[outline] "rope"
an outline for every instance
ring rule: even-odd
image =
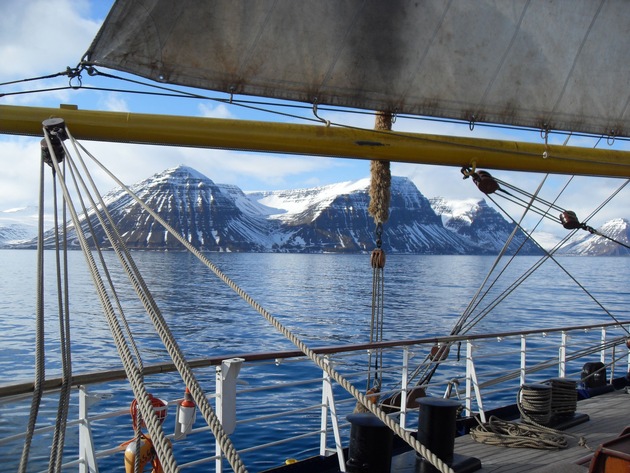
[[[372,215],[377,224],[381,224],[387,221],[389,217],[389,210],[391,195],[391,174],[389,161],[373,160],[370,163],[371,184],[370,182],[370,202],[368,208],[369,215]],[[392,127],[392,114],[385,112],[377,112],[375,120],[375,130],[390,131]]]
[[[62,380],[55,428],[51,448],[48,472],[61,472],[66,427],[70,401],[71,379],[70,338],[69,322],[68,285],[67,242],[65,205],[63,207],[62,221],[64,225],[63,229],[64,243],[63,253],[64,257],[63,280],[62,280],[60,255],[61,247],[59,234],[57,186],[54,181],[55,173],[53,169],[54,230],[56,266],[60,340],[60,349],[62,365]]]
[[[367,211],[373,216],[376,226],[376,248],[371,255],[371,265],[373,269],[372,292],[372,308],[370,328],[370,343],[382,340],[384,321],[384,276],[385,254],[381,247],[382,239],[383,223],[388,220],[391,195],[391,174],[389,161],[372,160],[370,164],[371,177],[370,188],[370,202]],[[382,349],[377,349],[374,354],[372,350],[369,351],[366,393],[374,394],[381,391],[381,376],[379,368],[382,364],[383,354]],[[392,114],[385,112],[377,112],[375,119],[375,130],[391,130],[392,124]],[[364,412],[366,407],[358,403],[354,412]],[[370,387],[372,372],[373,355],[374,357],[374,385]],[[379,398],[373,397],[371,402],[377,402]]]
[[[522,423],[501,420],[495,416],[491,416],[487,423],[483,424],[476,418],[479,425],[470,430],[470,435],[475,441],[490,445],[517,448],[530,448],[552,450],[562,449],[568,447],[567,436],[578,438],[574,435],[560,432],[556,430],[539,424],[535,419],[530,416],[521,400],[522,387],[517,394],[517,405],[521,414]],[[579,445],[588,448],[586,441],[583,437],[579,437]],[[541,402],[534,401],[538,408]],[[531,407],[531,397],[527,404]]]
[[[95,184],[91,178],[76,146],[76,141],[71,139],[83,168],[98,196],[99,201],[104,213],[112,225],[111,231],[103,220],[100,213],[96,214],[124,269],[133,287],[151,319],[163,343],[180,374],[185,384],[189,388],[194,400],[207,423],[211,428],[234,471],[239,472],[245,472],[246,470],[237,452],[208,401],[170,330],[131,256],[115,226],[102,198],[98,193]],[[97,208],[96,204],[92,201],[93,208]]]
[[[471,437],[477,442],[490,445],[517,448],[531,448],[551,450],[556,450],[568,447],[568,442],[564,436],[547,432],[534,425],[504,421],[495,416],[491,416],[488,422],[483,424],[478,421],[480,424],[470,431]]]
[[[44,323],[44,257],[43,253],[44,225],[44,161],[41,159],[40,166],[39,213],[38,224],[37,259],[37,284],[36,307],[36,330],[35,353],[35,372],[33,394],[26,433],[18,471],[20,473],[25,473],[28,465],[28,459],[38,413],[41,402],[43,385],[45,378]]]
[[[135,361],[142,383],[144,379],[144,367],[142,358],[125,314],[109,271],[102,252],[100,248],[97,252],[100,260],[101,267],[107,280],[108,285],[120,316],[120,320],[122,323],[135,357]],[[140,411],[136,408],[136,417],[132,423],[134,427],[135,452],[134,463],[134,472],[140,472],[140,450],[142,445],[141,441],[143,437],[141,422],[142,417]],[[74,162],[70,159],[66,160],[71,164],[69,169],[76,187],[78,187],[76,174],[81,182],[83,188],[89,196],[89,193],[81,176],[75,173]],[[85,220],[88,226],[89,234],[93,236],[97,234],[96,233],[90,218],[89,219],[83,205],[84,213],[86,216]],[[93,200],[90,198],[93,210],[97,213],[98,209]],[[98,248],[98,241],[93,242]]]
[[[479,305],[509,266],[518,253],[518,251],[513,255],[505,266],[486,289],[484,294],[480,297],[481,292],[487,284],[492,274],[498,266],[500,261],[504,256],[519,228],[528,211],[529,207],[527,207],[521,216],[519,222],[512,231],[493,263],[482,283],[464,311],[450,332],[451,335],[457,335],[468,331],[490,312],[490,309],[479,314],[470,321],[469,319],[473,312]],[[436,359],[429,354],[425,358],[424,362],[417,367],[410,376],[410,380],[419,379],[416,383],[416,387],[428,384],[439,367],[442,357]],[[539,193],[547,177],[546,175],[539,185],[536,191],[536,195]],[[504,296],[502,300],[518,286],[514,286],[509,292],[504,292]],[[450,348],[450,344],[447,344],[444,349],[445,354]],[[535,196],[532,194],[531,204]]]
[[[576,382],[572,380],[557,378],[550,381],[552,389],[551,402],[551,412],[552,416],[557,416],[570,415],[576,412],[577,406],[577,401]]]
[[[548,425],[551,420],[551,413],[552,391],[551,386],[541,385],[540,388],[534,385],[523,385],[521,388],[520,409],[523,417],[529,420],[533,420],[536,424]]]
[[[618,244],[626,248],[630,249],[630,244],[625,243],[610,237],[602,233],[583,222],[579,222],[574,212],[568,211],[559,206],[554,203],[549,202],[537,196],[537,194],[531,194],[524,190],[506,182],[491,176],[483,171],[477,173],[469,171],[468,168],[462,168],[462,172],[466,178],[472,176],[474,181],[480,189],[483,192],[494,202],[490,194],[495,193],[510,202],[520,206],[531,208],[532,212],[537,214],[554,222],[562,224],[566,229],[580,229]],[[607,203],[628,184],[630,180],[626,180],[624,184],[609,197],[604,202],[600,208]],[[575,226],[566,226],[563,217],[568,214],[572,215],[571,224]],[[495,183],[488,192],[485,187],[479,182],[489,181]],[[530,202],[526,204],[525,200],[517,195],[506,190],[507,188],[526,197],[530,198]],[[548,208],[545,210],[533,205],[534,201],[544,205]],[[560,213],[560,218],[549,214],[550,209]]]
[[[65,199],[68,203],[72,221],[75,227],[78,240],[86,260],[93,281],[102,305],[120,357],[128,377],[144,419],[158,453],[162,461],[165,471],[170,472],[179,471],[168,441],[165,436],[160,423],[154,411],[146,389],[143,383],[141,374],[135,365],[110,301],[101,277],[85,237],[80,230],[80,222],[63,178],[59,180]],[[63,175],[56,160],[53,156],[52,163],[57,174]],[[50,149],[50,139],[47,131],[44,127],[44,133]],[[86,208],[84,211],[87,218]]]
[[[443,473],[454,473],[452,469],[439,458],[431,452],[414,437],[392,419],[381,409],[373,403],[332,367],[328,366],[324,357],[319,356],[284,326],[270,313],[243,290],[182,236],[177,232],[154,211],[149,207],[121,181],[114,175],[79,143],[82,150],[131,197],[189,251],[207,267],[221,280],[251,306],[256,310],[274,327],[319,367],[393,431],[417,452]]]

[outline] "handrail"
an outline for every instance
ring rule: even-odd
[[[372,349],[377,349],[428,344],[452,344],[458,342],[536,334],[541,333],[554,333],[566,331],[585,330],[596,328],[630,325],[630,321],[613,322],[520,331],[473,334],[390,341],[335,346],[317,347],[312,349],[315,353],[320,355],[349,352]],[[299,349],[290,351],[266,352],[231,355],[227,354],[193,360],[188,361],[191,368],[200,368],[220,365],[223,360],[230,358],[243,358],[245,362],[266,361],[293,358],[305,356]],[[70,384],[74,387],[86,384],[102,383],[126,379],[126,372],[122,369],[117,369],[77,374],[72,376]],[[33,382],[22,382],[20,383],[0,385],[0,399],[7,397],[23,395],[33,392]],[[177,371],[175,365],[171,363],[158,363],[144,366],[144,376]],[[43,388],[44,392],[54,391],[60,388],[62,383],[61,377],[47,379],[44,383]]]
[[[431,395],[442,395],[455,398],[465,406],[466,417],[479,416],[483,421],[491,410],[513,402],[513,395],[521,384],[565,376],[553,367],[570,363],[569,371],[587,385],[574,360],[592,361],[591,356],[596,351],[584,349],[584,342],[597,351],[605,366],[611,365],[610,382],[615,363],[623,362],[630,354],[624,347],[615,357],[614,346],[626,347],[627,332],[619,330],[615,336],[610,336],[612,327],[625,328],[630,322],[624,321],[556,328],[386,342],[322,347],[315,350],[320,353],[339,354],[330,358],[349,378],[365,379],[361,361],[364,348],[386,347],[388,363],[398,365],[400,352],[404,355],[398,368],[381,367],[393,371],[387,382],[389,388],[378,393],[383,400],[400,393],[400,407],[397,423],[407,429],[407,415],[417,409],[407,406],[408,395],[415,390],[405,383],[409,379],[408,358],[416,353],[422,361],[430,343],[463,343],[466,347],[465,360],[459,357],[441,361],[445,370],[433,378]],[[345,456],[339,453],[344,444],[340,435],[346,436],[349,428],[347,423],[338,421],[356,405],[354,397],[341,393],[334,394],[326,377],[301,376],[297,379],[287,375],[284,370],[268,382],[256,376],[258,368],[266,372],[283,359],[288,363],[307,367],[310,360],[297,351],[246,354],[239,357],[249,361],[246,374],[256,381],[232,392],[219,387],[221,376],[215,376],[215,385],[210,379],[207,395],[214,397],[216,404],[227,408],[227,421],[239,426],[239,432],[245,433],[248,425],[270,422],[282,424],[301,418],[299,428],[283,428],[272,442],[260,444],[261,439],[244,440],[238,452],[251,454],[260,451],[263,459],[280,454],[274,449],[279,445],[319,436],[319,447],[312,440],[299,445],[300,452],[315,452],[318,447],[321,456],[336,449],[341,462]],[[92,439],[91,429],[109,428],[110,420],[102,424],[94,421],[128,414],[128,409],[111,410],[111,405],[90,411],[88,397],[101,398],[100,394],[88,394],[89,384],[105,381],[125,380],[118,370],[79,374],[74,381],[81,381],[79,388],[79,418],[68,423],[79,426],[79,440],[78,459],[72,459],[62,467],[105,464],[112,460],[101,460],[120,452],[119,442],[113,440],[101,445]],[[264,409],[250,409],[246,400],[259,399],[262,391],[271,393],[267,399],[277,399],[278,392],[300,393],[299,400],[275,405],[266,405]],[[221,465],[220,454],[204,456],[211,452],[202,449],[189,463],[179,464],[182,469],[214,461],[215,465]],[[217,360],[224,360],[228,355],[192,361],[196,367],[218,365]],[[528,360],[521,355],[527,333],[533,339],[532,355]],[[175,370],[167,362],[148,367],[147,371],[163,373]],[[0,398],[2,404],[26,399],[28,394]],[[207,425],[187,430],[187,436],[211,430]],[[7,444],[19,440],[24,433],[0,439],[0,444]],[[496,369],[496,356],[507,357],[501,369]],[[4,387],[15,392],[16,386],[29,389],[30,382]],[[166,436],[175,441],[180,430],[175,420],[175,432]],[[308,383],[320,386],[321,390],[298,388]],[[163,396],[169,405],[177,405],[181,400]],[[39,435],[53,428],[52,424],[37,430]],[[311,412],[321,411],[319,423],[315,417]],[[170,392],[169,397],[177,397],[181,392]],[[558,344],[566,349],[558,355]],[[333,427],[323,421],[329,417]],[[522,350],[515,350],[514,345],[520,345]],[[236,409],[238,397],[241,407]],[[526,380],[523,371],[531,378]],[[229,391],[227,398],[221,394]],[[224,471],[217,466],[217,472]]]

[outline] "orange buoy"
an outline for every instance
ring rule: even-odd
[[[157,398],[150,394],[148,394],[151,403],[160,423],[163,423],[166,417],[167,411],[167,406],[165,402],[158,398]],[[137,423],[138,413],[137,401],[135,398],[130,405],[130,412],[134,429],[135,430],[137,426],[136,423]],[[141,422],[140,427],[147,427],[142,419]]]
[[[149,436],[141,432],[138,447],[136,438],[121,444],[121,448],[126,446],[124,454],[125,468],[126,473],[135,473],[136,455],[139,455],[138,465],[139,471],[143,471],[148,464],[152,465],[151,473],[163,473],[163,469],[157,455],[157,453]],[[167,404],[160,399],[148,394],[151,403],[160,423],[163,423],[167,414]],[[139,428],[146,427],[144,422],[139,415],[137,401],[135,398],[130,405],[130,412],[134,431],[138,430],[138,419],[140,418],[140,424]]]
[[[139,467],[138,471],[142,472],[149,463],[152,466],[151,473],[163,473],[164,471],[157,456],[157,453],[149,436],[143,434],[140,439],[139,458],[138,467]],[[125,473],[135,473],[135,466],[137,447],[136,440],[132,440],[127,443],[124,456],[125,460]]]

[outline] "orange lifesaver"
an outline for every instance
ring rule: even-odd
[[[164,471],[157,456],[157,453],[149,436],[143,434],[140,439],[140,446],[139,453],[140,457],[139,462],[139,472],[143,472],[148,464],[152,465],[151,473],[163,473]],[[134,473],[137,447],[136,446],[136,440],[132,440],[122,445],[122,447],[126,445],[124,457],[125,459],[125,469],[126,473]]]
[[[160,423],[163,423],[166,417],[167,409],[166,403],[160,399],[148,393],[148,396],[151,402],[153,409],[157,416]],[[135,430],[137,426],[138,412],[137,400],[135,398],[130,405],[130,412],[134,429]],[[145,423],[142,419],[140,427],[145,427]]]
[[[152,465],[151,473],[163,473],[163,469],[157,455],[157,453],[151,440],[147,434],[140,433],[140,446],[138,450],[135,438],[122,444],[120,448],[125,448],[124,459],[125,457],[125,469],[126,473],[135,473],[136,454],[139,454],[138,472],[144,472],[146,467],[150,464]],[[160,424],[164,422],[167,406],[165,402],[160,399],[148,394],[150,400],[154,411],[158,418]],[[136,398],[130,404],[130,411],[134,432],[138,427],[139,412]],[[144,422],[140,417],[140,424],[139,428],[146,427]]]

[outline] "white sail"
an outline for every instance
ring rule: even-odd
[[[218,0],[206,3],[193,0],[118,0],[86,55],[88,63],[132,73],[159,81],[225,92],[340,106],[530,127],[621,136],[630,135],[630,9],[626,0],[523,1],[412,0],[380,1],[346,0],[256,1]]]

